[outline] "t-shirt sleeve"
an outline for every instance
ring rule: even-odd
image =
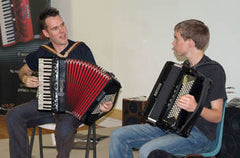
[[[211,87],[209,91],[209,95],[208,99],[210,102],[217,99],[223,98],[225,100],[227,99],[225,87],[226,78],[225,73],[222,67],[218,65],[217,65],[213,67],[213,70],[211,76],[210,74],[211,81],[212,79],[211,86]]]
[[[82,47],[80,47],[81,51],[79,51],[83,53],[80,58],[84,58],[82,59],[87,62],[92,64],[96,64],[94,57],[91,50],[90,49],[84,42],[82,45]]]
[[[31,70],[36,71],[38,70],[38,54],[36,50],[35,52],[33,52],[27,55],[25,59],[26,63]]]
[[[96,64],[94,57],[90,49],[85,43],[81,42],[81,44],[75,49],[71,52],[67,58],[70,59],[75,59],[84,61],[92,64]]]

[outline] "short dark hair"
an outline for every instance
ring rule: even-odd
[[[55,8],[51,7],[47,7],[49,8],[46,8],[40,13],[39,18],[39,26],[41,30],[45,29],[46,28],[46,24],[45,22],[46,18],[51,17],[59,16],[59,11]]]
[[[210,37],[210,35],[208,27],[201,21],[193,19],[189,19],[191,20],[186,20],[179,23],[175,26],[174,31],[179,31],[184,40],[191,39],[195,42],[196,49],[197,48],[201,50],[205,50],[208,45]]]

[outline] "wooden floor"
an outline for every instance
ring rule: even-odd
[[[0,139],[8,138],[9,137],[7,127],[6,121],[6,117],[4,116],[0,116]],[[107,113],[107,117],[111,117],[116,119],[120,119],[121,121],[122,117],[121,110],[116,109],[112,110],[108,115]],[[42,133],[45,134],[53,133],[53,131],[51,130],[44,129],[43,128]],[[84,130],[88,128],[85,126],[82,127],[77,130]],[[32,128],[31,130],[29,127],[28,131],[28,135],[32,134],[31,133]],[[38,132],[37,132],[38,130],[36,130],[36,134],[38,134]]]
[[[5,116],[0,116],[0,128],[1,126],[0,131],[0,139],[7,138],[8,138],[8,135],[6,121]]]

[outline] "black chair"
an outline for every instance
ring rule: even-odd
[[[34,142],[34,137],[36,132],[36,128],[38,127],[39,137],[39,146],[40,158],[43,158],[43,148],[55,148],[57,147],[53,145],[51,146],[47,146],[43,145],[42,134],[42,129],[41,125],[45,125],[50,123],[54,123],[54,119],[49,118],[42,121],[40,126],[38,125],[34,125],[34,122],[32,122],[28,123],[27,127],[32,129],[31,137],[29,145],[30,145],[29,150],[30,148],[30,153],[28,154],[32,155],[32,151]],[[92,125],[88,126],[88,130],[87,141],[86,147],[74,147],[71,149],[84,149],[86,150],[85,154],[85,158],[88,158],[89,156],[89,152],[92,148],[93,152],[93,158],[96,158],[96,126],[94,122]],[[90,148],[91,141],[93,146],[94,147]]]
[[[34,142],[34,136],[36,131],[36,127],[39,125],[42,125],[50,123],[54,123],[55,121],[53,117],[48,117],[50,118],[45,118],[37,121],[38,122],[36,125],[36,121],[30,121],[27,123],[27,128],[32,128],[31,139],[30,138],[29,148],[30,150],[29,149],[29,153],[30,157],[32,155],[32,151]],[[42,138],[39,137],[39,142],[42,141]],[[41,150],[42,150],[40,146],[39,147],[40,153],[41,155]],[[40,155],[41,158],[44,156]]]

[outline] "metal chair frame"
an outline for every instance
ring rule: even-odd
[[[86,149],[85,156],[85,158],[89,158],[90,145],[91,141],[91,132],[93,136],[92,140],[93,146],[93,158],[96,158],[96,126],[94,122],[93,124],[88,126],[88,133],[87,140],[87,144],[85,148],[77,148],[75,147],[71,149]],[[43,158],[43,148],[55,148],[57,147],[53,145],[51,146],[45,146],[43,145],[42,136],[42,128],[40,127],[38,127],[39,131],[39,144],[40,158]],[[32,151],[34,142],[34,138],[36,130],[36,126],[32,128],[32,130],[30,142],[30,155],[32,155]]]

